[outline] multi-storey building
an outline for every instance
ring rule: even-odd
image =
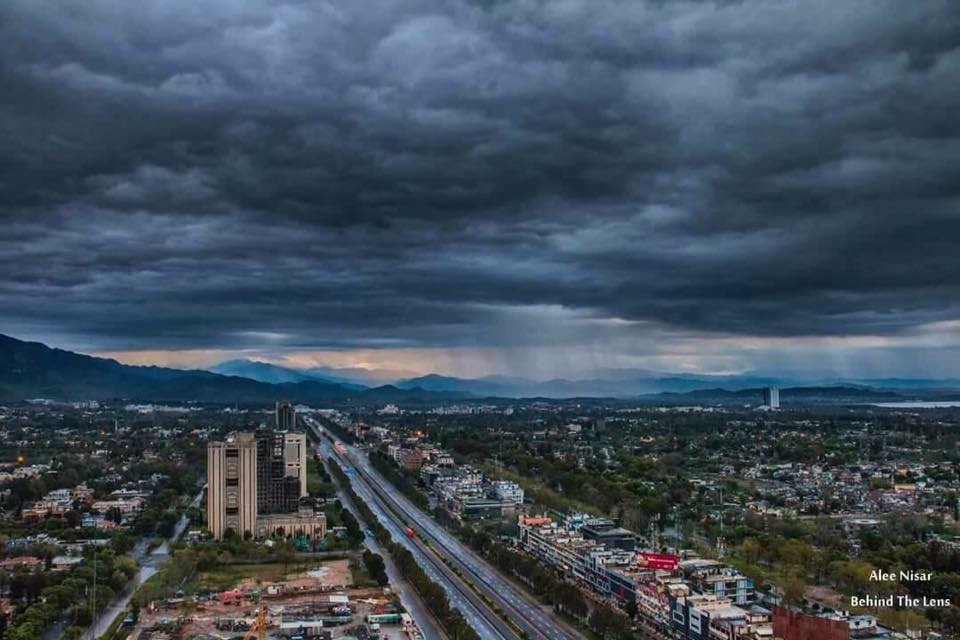
[[[255,433],[234,433],[224,441],[210,442],[208,446],[207,477],[207,525],[214,538],[221,539],[229,529],[241,536],[262,537],[279,533],[312,537],[325,534],[325,517],[313,513],[312,509],[304,509],[300,499],[307,496],[306,479],[306,438],[304,433],[285,433],[267,430],[260,430]]]
[[[221,539],[226,531],[230,529],[242,536],[255,534],[258,502],[257,487],[257,441],[254,433],[238,433],[224,441],[216,441],[208,443],[207,476],[208,480],[207,495],[207,525],[214,538]]]
[[[755,608],[748,610],[734,605],[729,599],[707,594],[690,594],[670,597],[669,602],[671,635],[682,640],[747,640],[755,637],[754,630],[759,627],[769,628],[771,620],[771,612],[765,609]]]
[[[764,405],[772,409],[776,409],[780,408],[780,397],[779,388],[775,387],[768,387],[763,390],[763,401]]]
[[[284,434],[284,464],[286,476],[298,477],[300,488],[300,496],[307,496],[307,452],[308,448],[306,434],[302,432]]]
[[[492,483],[495,494],[504,504],[513,505],[519,505],[523,504],[524,498],[524,490],[520,485],[513,481],[501,480],[497,480]]]
[[[424,456],[421,450],[417,449],[407,449],[405,448],[400,450],[399,457],[399,463],[402,468],[411,471],[418,471],[424,463]]]
[[[257,449],[257,508],[259,514],[290,513],[296,511],[301,497],[306,496],[306,437],[304,433],[285,433],[268,430],[260,430],[256,432]]]
[[[626,609],[632,605],[636,606],[639,624],[655,635],[693,640],[738,640],[745,631],[769,620],[769,612],[749,610],[737,605],[749,605],[753,600],[753,582],[731,567],[712,560],[698,560],[679,563],[676,556],[636,550],[639,537],[607,520],[580,514],[570,514],[557,521],[550,517],[519,517],[520,548],[554,568],[567,579]]]
[[[585,539],[594,540],[609,548],[615,548],[627,551],[632,551],[636,549],[638,542],[638,536],[633,532],[618,526],[612,521],[605,519],[597,519],[583,525],[579,530]]]
[[[754,582],[735,569],[716,560],[698,558],[684,561],[679,564],[680,570],[698,592],[705,594],[711,594],[718,597],[731,599],[736,605],[748,605],[754,602]]]
[[[296,427],[296,412],[292,404],[286,401],[276,402],[275,411],[276,428],[281,431],[293,431]]]

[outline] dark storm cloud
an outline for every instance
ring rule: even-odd
[[[103,348],[241,346],[269,331],[289,347],[434,346],[575,340],[577,332],[597,332],[589,318],[615,318],[703,332],[773,336],[893,334],[960,317],[960,261],[955,259],[960,232],[960,7],[950,0],[825,2],[458,1],[284,2],[72,2],[49,5],[11,0],[0,5],[0,213],[0,301],[7,331],[70,333]],[[535,311],[564,330],[543,332]]]

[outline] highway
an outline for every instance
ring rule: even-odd
[[[336,456],[341,464],[354,471],[354,487],[365,500],[376,494],[375,504],[382,507],[377,514],[385,525],[389,522],[402,530],[409,525],[430,545],[430,550],[451,565],[478,591],[504,613],[517,629],[522,630],[528,637],[538,640],[582,640],[583,636],[536,601],[534,597],[524,592],[501,575],[466,546],[410,501],[371,467],[366,456],[357,448],[343,443],[344,454],[327,445],[325,451]],[[518,633],[507,627],[508,636],[501,628],[500,637],[517,637]],[[315,431],[324,428],[312,419],[309,423]],[[359,491],[360,487],[366,488],[367,496]],[[475,596],[473,591],[467,588],[468,593]],[[447,564],[439,563],[446,569]],[[484,637],[480,630],[474,627]]]
[[[325,455],[336,459],[349,477],[354,491],[365,501],[379,521],[388,531],[394,540],[409,550],[430,579],[443,587],[446,592],[452,607],[458,609],[470,625],[483,640],[516,640],[519,636],[514,632],[471,591],[458,577],[427,549],[416,540],[410,539],[405,532],[406,526],[393,514],[389,512],[367,483],[360,476],[350,461],[340,456],[326,440],[319,439],[320,451]]]
[[[389,553],[374,536],[370,535],[366,530],[368,524],[354,504],[352,497],[344,489],[338,477],[334,476],[333,481],[337,491],[337,495],[343,505],[357,517],[359,523],[365,529],[364,546],[371,551],[380,555],[383,559],[390,585],[399,598],[403,606],[417,624],[423,635],[424,640],[443,640],[446,636],[409,582],[403,577]]]

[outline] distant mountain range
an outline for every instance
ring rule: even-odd
[[[370,384],[365,384],[356,378],[337,375],[334,370],[322,369],[311,369],[301,370],[284,367],[269,363],[244,359],[236,359],[223,362],[207,370],[222,375],[241,377],[272,384],[295,383],[311,381],[338,385],[353,390],[360,390],[368,388]]]
[[[302,369],[292,368],[266,362],[247,359],[232,359],[208,368],[208,371],[225,375],[244,377],[264,382],[273,383],[316,381],[342,385],[349,388],[360,389],[379,386],[407,378],[414,374],[406,371],[374,370],[359,368],[345,368],[317,367]]]
[[[304,403],[363,403],[372,404],[392,402],[416,403],[441,401],[448,398],[448,394],[418,390],[407,390],[388,385],[370,388],[311,379],[287,380],[271,383],[249,378],[198,370],[188,370],[124,365],[114,360],[94,357],[48,347],[40,343],[22,341],[0,334],[0,401],[14,401],[37,398],[60,400],[98,399],[122,399],[134,401],[149,401],[231,403],[268,403],[281,399]]]
[[[715,391],[729,393],[743,391],[755,395],[758,389],[771,386],[784,388],[871,389],[880,392],[894,392],[894,397],[911,397],[915,391],[931,391],[936,398],[947,392],[960,391],[960,379],[858,378],[842,378],[828,375],[798,374],[783,376],[751,373],[736,375],[675,374],[639,369],[599,369],[582,378],[574,379],[559,378],[543,381],[500,375],[494,375],[476,378],[463,378],[433,374],[416,377],[390,380],[398,389],[442,392],[473,397],[525,398],[565,398],[584,397],[607,398],[632,398],[663,394],[675,398],[683,394],[695,396]],[[338,369],[312,369],[302,370],[249,360],[232,360],[213,367],[211,371],[246,377],[266,382],[293,382],[307,380],[361,386],[364,379],[344,375]],[[836,393],[820,394],[836,398]]]
[[[894,391],[855,386],[839,385],[832,386],[798,387],[789,387],[781,390],[780,398],[783,405],[798,405],[847,404],[898,402],[910,400],[911,397]],[[645,397],[649,399],[656,399],[656,404],[683,406],[694,404],[716,405],[757,405],[760,394],[760,389],[743,389],[734,391],[720,388],[711,388],[678,393],[665,392]],[[933,392],[930,398],[939,397],[940,392]],[[960,397],[960,394],[953,393],[953,397]]]
[[[212,367],[209,371],[126,365],[110,359],[99,358],[48,347],[40,343],[23,341],[0,334],[0,402],[42,398],[61,400],[114,399],[153,401],[262,404],[281,399],[314,404],[432,404],[460,400],[527,398],[617,398],[649,403],[679,404],[706,403],[758,404],[761,387],[779,385],[783,402],[833,403],[947,399],[960,399],[960,380],[795,378],[751,374],[720,376],[661,373],[636,369],[603,369],[584,379],[536,381],[518,377],[492,376],[470,379],[433,374],[396,380],[393,385],[363,383],[382,378],[383,373],[359,369],[312,368],[303,370],[250,360],[231,360]]]
[[[728,392],[751,391],[755,394],[757,389],[772,386],[784,388],[860,388],[901,393],[921,391],[960,391],[960,380],[918,380],[889,378],[881,379],[848,379],[825,377],[810,379],[796,379],[748,374],[740,375],[712,375],[668,374],[636,370],[607,371],[605,376],[571,380],[561,379],[538,381],[500,376],[492,376],[474,379],[464,379],[433,374],[395,382],[396,386],[403,389],[420,388],[426,390],[455,392],[506,397],[544,397],[548,398],[599,397],[627,398],[657,394],[679,394],[700,392],[719,389]]]

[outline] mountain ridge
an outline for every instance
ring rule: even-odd
[[[357,389],[338,384],[309,380],[271,384],[243,377],[224,375],[204,370],[185,370],[151,366],[126,365],[115,360],[80,354],[0,334],[0,401],[18,401],[40,397],[58,400],[100,400],[115,399],[183,402],[254,403],[272,402],[281,399],[304,403],[317,402],[363,402],[378,403],[402,400],[406,402],[421,402],[447,399],[450,395],[423,390],[402,390],[392,386]]]
[[[780,376],[764,372],[749,372],[741,374],[707,374],[658,372],[646,369],[621,369],[601,368],[590,372],[583,377],[570,379],[560,378],[541,380],[498,374],[469,378],[433,373],[387,381],[400,389],[454,393],[475,397],[568,399],[577,397],[610,398],[635,398],[660,394],[676,394],[721,388],[728,391],[753,390],[776,385],[781,388],[808,387],[862,386],[880,390],[894,390],[904,392],[932,390],[943,391],[960,390],[960,379],[918,379],[890,377],[882,378],[847,378],[821,373],[795,373]],[[311,375],[317,369],[298,369],[290,367],[281,367],[287,376]],[[268,381],[252,369],[245,372],[245,376]],[[336,378],[315,377],[329,381],[340,381]],[[339,370],[323,369],[324,373]]]
[[[303,371],[255,361],[233,363],[256,374],[274,377],[275,383],[247,377],[196,369],[180,369],[124,364],[112,359],[89,356],[0,334],[0,401],[46,398],[58,400],[123,399],[129,400],[225,403],[263,403],[283,399],[301,403],[383,404],[388,403],[426,404],[453,401],[507,401],[518,398],[551,400],[585,398],[640,402],[741,401],[759,402],[760,389],[773,383],[782,388],[781,396],[786,402],[797,399],[819,402],[917,399],[921,391],[929,398],[960,397],[960,384],[952,386],[953,380],[881,379],[888,384],[899,384],[901,388],[882,388],[850,381],[789,385],[789,381],[751,376],[700,376],[688,374],[660,377],[631,377],[626,369],[622,381],[604,379],[535,381],[501,375],[470,379],[432,374],[371,387],[316,378]]]

